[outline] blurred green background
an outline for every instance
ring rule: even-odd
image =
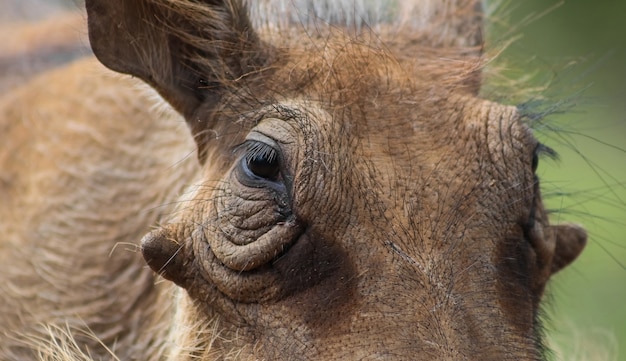
[[[560,153],[560,161],[544,159],[539,168],[543,194],[548,208],[555,211],[550,221],[554,223],[569,221],[584,224],[590,236],[586,250],[574,264],[554,277],[547,292],[548,298],[545,308],[547,315],[546,326],[559,360],[626,360],[626,1],[552,0],[508,1],[494,13],[488,35],[493,48],[499,48],[507,41],[514,40],[494,63],[493,67],[501,67],[508,78],[525,80],[521,86],[536,90],[535,107],[546,109],[555,104],[560,112],[549,116],[534,127],[539,139]],[[527,97],[508,96],[488,87],[485,96],[492,98],[509,98],[509,102],[526,101]],[[487,1],[488,10],[496,1]],[[497,82],[501,80],[487,77],[487,81]]]

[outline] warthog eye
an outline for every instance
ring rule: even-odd
[[[209,82],[205,79],[203,78],[199,78],[197,81],[197,86],[200,88],[205,88],[209,86]]]
[[[540,184],[538,175],[533,174],[533,199],[527,220],[523,225],[524,237],[528,240],[532,239],[531,234],[535,225],[536,219],[537,203],[540,191]],[[546,155],[552,158],[556,158],[557,154],[554,150],[540,143],[538,143],[534,149],[531,162],[532,172],[536,173],[538,166],[540,156]]]
[[[538,143],[535,148],[533,152],[532,163],[532,172],[536,172],[538,166],[539,160],[539,159],[542,155],[546,155],[551,158],[558,158],[558,156],[556,152],[552,149],[544,144]]]
[[[246,147],[246,153],[243,159],[244,168],[248,174],[261,178],[274,181],[278,178],[280,171],[280,165],[278,151],[268,144],[256,141],[248,141],[245,143]]]

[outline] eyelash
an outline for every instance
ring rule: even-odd
[[[558,155],[556,151],[555,151],[551,148],[541,143],[538,143],[533,151],[532,166],[533,172],[536,171],[539,162],[539,158],[543,156],[547,156],[550,158],[554,159],[558,159]]]
[[[241,148],[245,148],[245,156],[246,162],[250,162],[257,157],[262,156],[270,162],[276,161],[278,157],[278,153],[276,149],[269,145],[261,142],[249,140],[240,145]]]

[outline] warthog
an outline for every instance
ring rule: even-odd
[[[114,75],[90,58],[45,74],[0,99],[1,169],[0,242],[0,359],[33,359],[46,338],[61,349],[76,346],[86,358],[132,360],[542,360],[542,333],[538,315],[542,293],[550,276],[574,260],[585,246],[586,232],[576,224],[549,225],[535,173],[540,155],[551,150],[538,142],[517,109],[480,98],[483,37],[478,0],[348,1],[264,0],[245,3],[236,0],[87,0],[89,35],[94,54],[107,68],[145,80],[156,92],[127,77]],[[67,330],[71,341],[54,331]]]

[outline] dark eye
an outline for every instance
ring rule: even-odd
[[[537,169],[539,161],[539,157],[543,155],[546,155],[551,158],[555,159],[559,158],[556,152],[552,149],[540,143],[538,143],[533,152],[532,163],[532,170],[534,173]]]
[[[259,142],[249,142],[247,148],[246,154],[243,160],[248,171],[255,176],[261,178],[269,180],[275,180],[278,178],[280,171],[280,165],[278,153],[272,146]]]
[[[213,87],[211,83],[206,79],[202,78],[195,79],[195,83],[189,84],[192,89],[198,101],[205,101],[208,95],[211,91]]]

